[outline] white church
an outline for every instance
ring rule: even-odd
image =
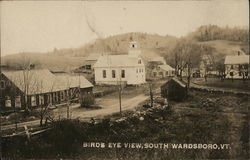
[[[97,85],[102,84],[106,84],[115,85],[119,84],[132,85],[137,85],[141,84],[146,83],[145,65],[140,57],[141,51],[138,46],[139,45],[135,42],[131,42],[130,41],[128,54],[124,55],[103,55],[98,58],[97,62],[93,65],[95,76],[95,82]]]

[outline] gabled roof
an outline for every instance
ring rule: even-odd
[[[55,89],[58,90],[66,90],[64,89],[79,87],[80,85],[80,88],[86,88],[93,87],[93,85],[83,76],[79,76],[63,75],[57,75],[56,78],[57,82],[56,83]]]
[[[176,70],[170,66],[166,64],[163,65],[159,65],[160,68],[166,71],[171,71]]]
[[[39,69],[41,70],[35,70],[25,71],[21,70],[17,71],[3,71],[2,73],[24,93],[26,92],[29,96],[30,95],[45,93],[64,90],[71,88],[78,87],[80,81],[80,87],[82,88],[86,88],[94,86],[87,80],[82,76],[56,76],[53,74],[48,70],[44,69]]]
[[[186,87],[186,86],[185,82],[180,81],[177,77],[174,77],[169,81],[173,80],[174,81],[184,88]]]
[[[41,69],[42,70],[33,70],[27,71],[29,70],[8,71],[3,71],[2,73],[23,92],[28,94],[29,95],[40,93],[43,93],[50,92],[54,82],[55,82],[55,77],[50,71]]]
[[[166,64],[165,59],[163,57],[159,56],[155,56],[152,60],[149,61],[158,62],[163,62],[161,63]]]
[[[142,58],[137,57],[133,57],[128,55],[102,55],[104,56],[100,56],[96,63],[95,62],[94,68],[101,67],[129,67],[144,66],[143,62],[142,61],[140,65],[138,62],[138,60]]]
[[[225,63],[223,64],[232,64],[230,65],[237,64],[249,64],[249,55],[239,55],[235,56],[226,56],[225,59]]]

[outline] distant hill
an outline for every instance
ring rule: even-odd
[[[76,68],[84,64],[84,60],[89,54],[98,53],[102,53],[107,52],[111,54],[123,54],[127,53],[130,41],[137,41],[139,44],[142,51],[143,56],[152,57],[158,54],[162,55],[167,54],[172,50],[177,40],[177,38],[170,36],[162,36],[155,34],[139,33],[129,33],[112,36],[102,39],[98,39],[95,41],[78,48],[62,49],[54,49],[54,51],[42,54],[38,53],[22,53],[10,55],[5,56],[1,58],[2,65],[7,65],[11,66],[18,67],[20,61],[24,56],[30,60],[34,64],[39,68],[47,68],[53,71],[68,71],[72,69]]]
[[[227,55],[232,55],[236,53],[238,52],[236,51],[242,51],[246,53],[247,54],[249,54],[249,46],[247,44],[240,42],[231,41],[225,40],[212,40],[214,41],[210,41],[198,42],[196,43],[203,44],[213,47],[214,49],[215,47],[215,49],[218,54]]]
[[[39,53],[22,53],[4,56],[5,57],[1,57],[1,64],[4,65],[18,67],[21,61],[20,60],[24,57],[28,58],[36,67],[43,68],[47,68],[53,71],[69,71],[78,67],[84,65],[84,61],[87,56],[91,54],[101,53],[118,54],[126,54],[128,50],[130,41],[137,41],[142,51],[142,55],[145,59],[149,59],[158,55],[163,56],[167,59],[172,51],[176,46],[179,40],[180,39],[169,35],[163,36],[155,34],[151,34],[138,32],[134,32],[132,33],[128,33],[106,37],[107,38],[98,39],[94,41],[84,45],[77,48],[61,49],[54,49],[53,51],[41,54]],[[189,39],[195,42],[195,43],[207,45],[213,47],[218,55],[224,55],[222,56],[233,54],[239,50],[243,51],[247,54],[249,54],[249,32],[247,29],[237,28],[220,27],[213,25],[209,25],[205,26],[201,26],[195,31],[191,33],[183,38]]]
[[[155,34],[151,34],[136,32],[132,32],[134,33],[128,33],[116,35],[101,39],[97,39],[96,41],[89,43],[83,46],[76,49],[72,49],[56,50],[55,51],[50,53],[50,54],[59,55],[70,56],[79,57],[83,57],[93,53],[99,53],[108,52],[112,54],[117,54],[126,53],[128,50],[130,40],[131,41],[137,41],[139,44],[141,49],[144,50],[148,50],[156,52],[157,54],[161,54],[165,52],[166,50],[170,50],[174,45],[177,40],[177,38],[172,36],[163,36]]]
[[[247,27],[232,27],[234,28],[226,27],[220,27],[216,25],[203,25],[205,26],[201,26],[196,30],[188,35],[187,37],[191,37],[193,39],[200,41],[204,41],[221,40],[225,40],[237,42],[241,42],[247,44],[249,44],[249,28]]]
[[[4,66],[8,66],[10,67],[19,69],[25,62],[26,64],[28,60],[30,62],[28,63],[34,64],[36,68],[46,68],[52,71],[56,71],[55,72],[59,71],[63,71],[67,72],[80,66],[84,64],[85,57],[69,57],[54,55],[43,54],[29,53],[20,53],[18,54],[9,55],[2,57],[1,58],[1,65]]]

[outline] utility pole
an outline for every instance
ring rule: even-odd
[[[121,101],[121,88],[122,90],[121,86],[121,82],[120,80],[119,89],[119,101],[120,111],[120,115],[122,115]]]
[[[70,77],[71,79],[70,75],[67,75],[67,85],[68,89],[67,87],[68,90],[68,92],[66,91],[66,96],[65,94],[67,101],[67,119],[71,118],[70,117],[69,112],[70,112],[69,108],[70,110],[69,105],[70,107],[70,103],[69,92],[68,94],[69,90],[70,90],[70,83],[72,82],[68,82],[71,80]],[[69,81],[69,79],[70,79],[70,80]]]
[[[15,130],[17,133],[17,116],[16,105],[14,110],[15,112]]]
[[[120,115],[122,115],[122,110],[121,101],[121,97],[122,87],[121,82],[121,78],[122,74],[121,76],[121,71],[120,69],[118,75],[117,73],[118,77],[118,95],[119,101]]]
[[[152,86],[152,82],[149,82],[150,95],[150,99],[151,107],[153,107],[153,97]]]

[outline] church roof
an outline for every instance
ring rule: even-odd
[[[104,56],[100,56],[96,63],[95,62],[94,68],[101,67],[129,67],[144,66],[143,62],[141,60],[141,64],[138,63],[139,59],[142,59],[138,57],[135,57],[127,55],[102,55]]]

